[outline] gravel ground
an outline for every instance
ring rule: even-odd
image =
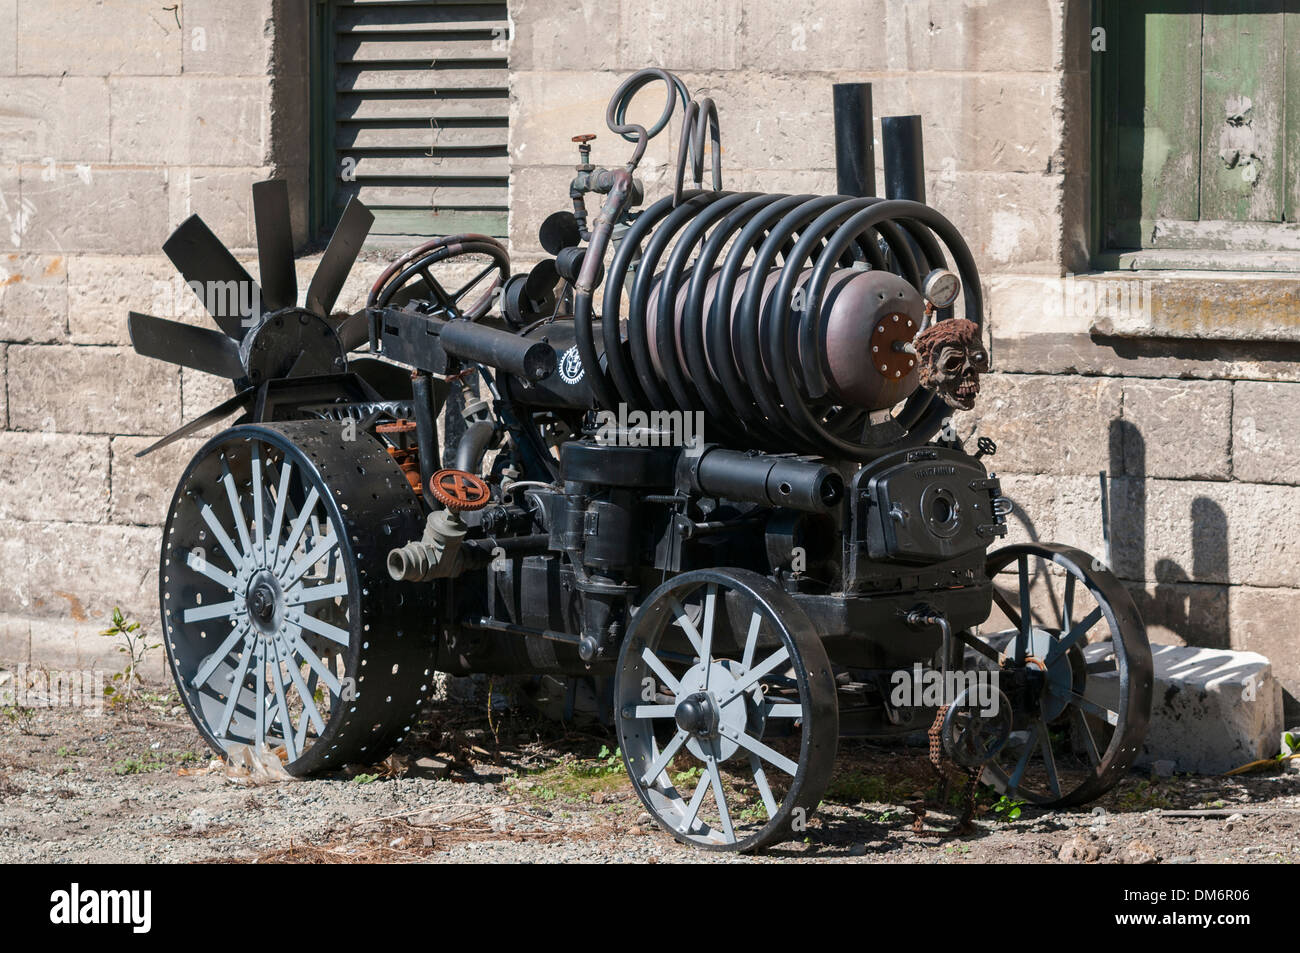
[[[96,719],[74,709],[0,710],[0,862],[594,862],[883,862],[896,863],[1053,862],[1141,863],[1292,862],[1300,859],[1300,774],[1277,772],[1228,778],[1148,778],[1134,773],[1102,801],[1072,811],[1040,812],[1026,807],[1015,821],[1002,820],[985,797],[974,833],[959,837],[934,829],[915,834],[906,802],[931,781],[923,750],[844,744],[835,781],[804,842],[788,844],[751,858],[685,849],[652,824],[619,771],[600,771],[600,751],[615,741],[601,729],[565,729],[524,712],[501,712],[488,720],[481,705],[441,703],[395,756],[382,764],[316,780],[255,783],[214,762],[170,692],[158,689],[124,709],[110,708]],[[934,828],[952,819],[934,812]]]

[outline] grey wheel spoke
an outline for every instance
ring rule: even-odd
[[[224,588],[232,592],[236,591],[239,587],[239,582],[234,576],[212,565],[210,561],[203,557],[191,552],[186,556],[186,564],[190,569],[203,575]]]
[[[235,617],[243,614],[245,610],[241,600],[236,599],[225,602],[192,607],[184,611],[183,622],[188,623],[199,622],[221,617]]]
[[[347,596],[349,590],[347,581],[308,586],[300,584],[294,586],[286,595],[285,605],[303,605],[323,600]]]
[[[1018,631],[1022,628],[1021,615],[1019,611],[1013,607],[1005,594],[995,586],[993,589],[993,600],[1006,617],[1013,627]]]
[[[255,696],[255,724],[254,747],[265,745],[266,733],[266,660],[264,644],[259,644],[256,649]]]
[[[679,729],[675,735],[658,755],[642,776],[641,781],[643,785],[654,786],[660,775],[671,761],[681,747],[685,743],[689,736],[686,731]]]
[[[246,518],[239,500],[238,491],[224,454],[221,458],[222,476],[222,481],[225,487],[231,511],[232,518],[242,547],[242,551],[245,557],[251,556],[253,551],[248,531]]]
[[[751,752],[749,762],[753,776],[769,818],[770,819],[775,817],[779,809],[766,776],[765,769],[760,758]]]
[[[308,570],[331,552],[337,546],[338,541],[331,526],[330,532],[312,549],[290,567],[283,580],[283,584],[287,587],[295,586]]]
[[[676,710],[676,705],[669,704],[665,705],[643,705],[637,706],[634,710],[634,717],[640,719],[658,719],[674,717]]]
[[[220,524],[210,504],[200,499],[200,512],[202,518],[215,537],[219,545],[235,569],[239,569],[244,563],[244,556],[240,553],[226,531]]]
[[[799,718],[803,716],[804,712],[802,704],[794,703],[766,702],[765,718]]]
[[[300,720],[305,721],[309,718],[312,725],[316,728],[318,735],[323,734],[325,729],[324,721],[312,695],[304,680],[298,664],[294,659],[292,653],[283,659],[293,685],[302,700],[304,712]],[[301,752],[302,746],[300,741],[297,748]]]
[[[704,667],[704,690],[708,690],[712,647],[717,591],[717,584],[709,584],[706,589],[702,626],[700,656],[700,662]]]
[[[742,670],[747,671],[751,668],[757,647],[758,637],[762,622],[762,614],[755,610],[752,614],[744,648],[742,660]]]
[[[730,843],[736,840],[718,763],[716,741],[714,751],[706,755],[706,762],[709,776],[711,780],[716,806],[718,810],[722,829],[726,842]]]
[[[299,541],[307,525],[319,496],[316,486],[312,486],[309,490],[302,509],[291,526],[288,537],[282,547],[276,563],[276,571],[282,572],[296,549]]]
[[[280,656],[278,648],[273,645],[271,669],[273,680],[273,688],[277,705],[279,712],[282,738],[290,761],[296,760],[298,756],[293,731],[294,727],[289,713]]]
[[[222,661],[227,658],[238,642],[248,634],[247,622],[240,622],[231,632],[218,648],[201,663],[190,684],[193,688],[198,688],[205,684]]]
[[[775,767],[792,776],[796,776],[798,769],[798,764],[743,731],[735,731],[724,725],[719,725],[719,732],[746,750],[771,764]]]
[[[678,827],[679,832],[686,833],[694,827],[698,813],[710,784],[710,776],[705,772],[700,778],[697,787]]]
[[[702,637],[689,617],[682,603],[675,596],[669,596],[668,601],[669,606],[675,617],[678,624],[683,630],[696,652],[702,657],[704,651]]]
[[[954,633],[961,642],[995,664],[1001,665],[1001,654],[990,645],[982,641],[967,630],[963,629]]]
[[[302,636],[302,629],[290,623],[289,632],[292,648],[307,664],[332,693],[336,695],[341,693],[342,686],[335,674],[307,645]]]
[[[1028,765],[1029,760],[1038,743],[1039,723],[1035,723],[1030,735],[1024,745],[1022,753],[1008,782],[1008,792],[1014,796],[1018,789]]]
[[[1112,655],[1110,657],[1090,662],[1085,665],[1084,669],[1087,674],[1092,674],[1113,673],[1117,671],[1118,663],[1116,657]]]
[[[253,512],[253,542],[255,550],[261,559],[265,559],[264,489],[262,460],[260,446],[255,445],[252,458],[251,476],[252,484]]]
[[[267,554],[267,563],[273,565],[279,551],[279,546],[285,512],[289,494],[289,487],[292,471],[292,464],[286,457],[281,463],[279,482],[269,535],[269,548]]]
[[[1067,570],[1066,577],[1062,611],[1062,631],[1070,631],[1072,624],[1076,578],[1073,573]]]
[[[724,706],[738,697],[762,678],[770,673],[789,658],[789,651],[783,645],[756,667],[748,671],[722,696],[718,700],[719,706]]]
[[[347,631],[313,616],[303,611],[300,617],[296,617],[292,620],[304,629],[314,632],[345,647],[350,644],[350,636]]]
[[[1102,706],[1069,689],[1062,688],[1049,684],[1048,689],[1049,693],[1074,705],[1081,709],[1102,719],[1112,726],[1118,726],[1118,713]]]
[[[1101,756],[1090,727],[1082,710],[1076,707],[1071,709],[1071,719],[1082,740],[1091,764],[1095,767],[1101,766]]]
[[[1068,632],[1065,636],[1053,643],[1050,649],[1047,660],[1048,664],[1068,652],[1070,648],[1079,642],[1087,633],[1102,617],[1102,607],[1098,606]]]
[[[1040,721],[1041,728],[1039,732],[1040,747],[1048,779],[1049,788],[1053,796],[1057,798],[1061,797],[1061,792],[1055,759],[1051,743],[1050,732],[1045,724]]]
[[[228,737],[229,727],[243,689],[243,683],[255,654],[253,646],[254,638],[250,632],[245,638],[241,657],[228,690],[228,697],[215,731],[215,736],[224,738]]]
[[[642,648],[642,659],[658,677],[675,695],[680,693],[680,683],[672,674],[650,648],[647,646]]]
[[[1028,556],[1021,555],[1018,560],[1018,569],[1020,589],[1019,596],[1021,618],[1017,631],[1015,654],[1015,661],[1022,664],[1026,659],[1032,622],[1030,615],[1030,596],[1028,562]]]

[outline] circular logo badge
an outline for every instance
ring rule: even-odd
[[[584,369],[577,345],[575,344],[562,354],[559,364],[559,374],[563,382],[569,385],[576,385],[584,377]]]

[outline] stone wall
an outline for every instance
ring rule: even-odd
[[[1300,397],[1295,331],[1268,320],[1271,307],[1294,308],[1294,284],[1228,274],[1075,275],[1086,271],[1089,222],[1089,3],[1072,0],[793,0],[785,3],[722,1],[702,6],[682,0],[515,0],[512,57],[512,239],[517,255],[537,254],[536,226],[547,213],[564,207],[575,156],[572,134],[594,132],[593,162],[621,164],[629,148],[604,127],[604,104],[627,72],[657,65],[679,72],[693,93],[714,98],[721,112],[725,188],[829,192],[834,190],[831,83],[871,81],[876,116],[918,113],[924,117],[927,201],[958,224],[982,271],[993,368],[976,411],[954,420],[960,435],[987,434],[1001,446],[992,463],[1017,506],[1012,537],[1071,542],[1103,557],[1100,474],[1104,471],[1113,527],[1110,560],[1135,593],[1154,640],[1256,650],[1272,657],[1291,696],[1300,695],[1300,648],[1283,620],[1300,609],[1300,438],[1285,409]],[[680,126],[676,123],[652,144],[641,168],[651,198],[664,194]],[[663,100],[656,85],[637,98],[632,118],[657,116]]]
[[[148,623],[156,619],[156,558],[160,527],[173,485],[192,443],[138,461],[134,452],[229,395],[229,383],[136,357],[128,345],[125,317],[129,308],[206,324],[159,247],[173,228],[195,210],[241,257],[254,258],[249,186],[275,173],[295,182],[295,222],[304,238],[307,153],[304,5],[283,0],[189,0],[173,7],[139,0],[0,0],[0,361],[4,379],[0,415],[0,658],[38,661],[87,665],[108,654],[97,635],[115,604]]]
[[[978,426],[1001,445],[994,464],[1017,503],[1017,534],[1071,542],[1101,554],[1100,471],[1106,472],[1114,528],[1111,561],[1134,588],[1156,639],[1253,649],[1272,656],[1290,692],[1300,695],[1300,653],[1282,621],[1300,607],[1300,440],[1286,410],[1300,397],[1300,348],[1290,331],[1262,343],[1259,319],[1278,290],[1242,276],[1067,276],[1085,271],[1088,225],[1088,4],[1079,0],[716,0],[513,0],[511,244],[520,265],[540,256],[535,230],[547,213],[566,207],[577,133],[594,132],[596,162],[622,163],[628,148],[603,127],[606,100],[626,73],[646,65],[666,65],[720,105],[728,189],[834,191],[830,84],[871,80],[877,114],[924,115],[928,201],[961,227],[983,272],[993,365],[977,413],[957,418],[963,436]],[[304,5],[290,0],[188,0],[174,11],[135,0],[0,0],[0,456],[0,658],[26,657],[32,646],[66,646],[82,665],[102,651],[94,635],[115,603],[147,622],[155,617],[157,529],[191,442],[139,461],[136,450],[225,397],[227,384],[136,358],[125,340],[125,314],[130,307],[203,323],[157,249],[171,229],[195,210],[245,258],[253,258],[248,185],[274,172],[291,179],[297,228],[304,228],[307,133]],[[1088,303],[1088,285],[1136,281],[1153,313],[1137,323]],[[679,126],[655,141],[641,169],[651,196],[663,194]],[[381,258],[359,266],[340,304],[358,303]],[[658,114],[649,90],[637,109]]]

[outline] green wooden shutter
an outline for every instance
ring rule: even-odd
[[[1300,268],[1300,87],[1300,0],[1103,0],[1097,4],[1097,23],[1105,29],[1106,51],[1093,53],[1098,170],[1097,183],[1099,247],[1102,267]]]
[[[509,98],[507,60],[508,20],[506,3],[416,2],[409,0],[333,0],[318,5],[316,55],[325,67],[315,75],[323,100],[316,105],[324,127],[317,143],[320,225],[331,226],[349,198],[357,194],[377,216],[369,243],[400,243],[431,235],[478,232],[498,237],[506,236],[509,162],[507,148]]]

